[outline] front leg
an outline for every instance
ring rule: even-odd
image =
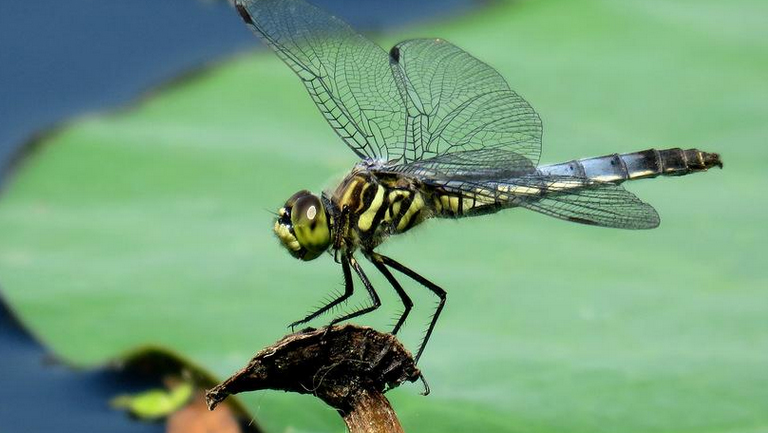
[[[381,306],[381,303],[378,295],[360,265],[354,257],[345,255],[344,257],[355,271],[367,290],[372,302],[370,306],[362,308],[340,317],[334,318],[328,326],[330,327],[340,322],[368,313],[375,310]]]
[[[350,211],[349,206],[345,204],[334,221],[333,234],[334,261],[337,263],[341,263],[340,252],[342,251],[344,240],[344,234],[347,233],[348,225],[348,218]]]
[[[341,252],[342,258],[341,262],[344,278],[345,290],[343,294],[307,316],[301,320],[291,323],[289,326],[294,333],[294,327],[305,324],[313,319],[326,312],[348,299],[353,294],[354,286],[351,274],[349,260],[347,257],[347,252]]]

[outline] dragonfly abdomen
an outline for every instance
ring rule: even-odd
[[[722,163],[718,154],[704,152],[697,149],[690,149],[673,148],[664,150],[650,149],[637,152],[579,159],[563,163],[541,166],[537,168],[542,174],[580,177],[603,182],[620,183],[624,181],[662,176],[678,176],[707,170],[715,166],[722,167]]]
[[[432,206],[437,216],[448,218],[456,218],[468,216],[475,216],[493,213],[506,207],[510,207],[510,204],[502,201],[495,198],[496,192],[490,192],[484,196],[465,193],[455,193],[448,190],[433,191],[432,198]],[[449,182],[445,185],[450,188],[452,182]]]

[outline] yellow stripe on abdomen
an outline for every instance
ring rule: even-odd
[[[440,201],[441,208],[440,210],[445,213],[447,209],[448,210],[455,215],[459,215],[459,197],[455,196],[451,196],[446,194],[444,194],[439,197]]]

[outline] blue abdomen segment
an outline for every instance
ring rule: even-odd
[[[664,150],[650,149],[637,152],[580,159],[558,164],[545,165],[538,167],[539,172],[545,175],[574,176],[603,182],[620,183],[624,181],[662,176],[678,176],[707,170],[715,166],[722,167],[722,163],[718,154],[704,152],[697,149],[687,149],[673,148]]]

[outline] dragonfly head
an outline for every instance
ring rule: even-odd
[[[275,222],[274,231],[285,248],[296,258],[307,261],[315,259],[330,246],[331,240],[329,218],[320,198],[306,190],[302,190],[290,197],[282,208],[278,209],[278,216]]]

